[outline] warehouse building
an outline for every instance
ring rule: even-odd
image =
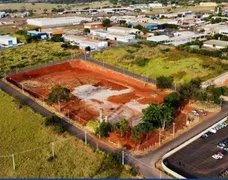
[[[108,29],[107,27],[107,31],[110,33],[123,34],[139,34],[140,32],[140,30],[133,28],[119,27],[109,27]]]
[[[207,42],[206,40],[203,44],[203,47],[207,47],[217,49],[222,49],[228,47],[228,42],[227,41],[215,40],[209,40]]]
[[[131,41],[135,40],[136,36],[135,34],[141,33],[140,32],[140,30],[132,28],[118,27],[111,27],[106,30],[108,31],[102,30],[93,30],[91,31],[91,35],[97,38],[104,39],[108,39],[117,41],[125,43],[131,42]]]
[[[42,27],[52,27],[59,26],[72,25],[79,24],[85,22],[92,22],[92,18],[80,17],[75,16],[73,17],[67,17],[51,18],[43,18],[31,19],[27,19],[27,24]]]
[[[3,46],[13,46],[17,45],[17,39],[18,38],[7,35],[3,35],[5,36],[0,36],[0,44],[1,48]]]
[[[81,36],[71,35],[64,35],[64,40],[65,42],[69,42],[72,45],[78,46],[81,49],[85,49],[86,47],[90,47],[92,51],[103,49],[107,47],[108,47],[108,42],[104,41],[100,41],[86,38]]]

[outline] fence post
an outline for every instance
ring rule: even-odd
[[[124,151],[122,149],[122,165],[124,165]]]
[[[51,143],[52,149],[52,156],[54,159],[55,155],[54,146],[54,142]]]
[[[15,161],[14,154],[12,154],[13,167],[13,170],[15,170]]]
[[[87,143],[87,132],[85,130],[85,146]]]

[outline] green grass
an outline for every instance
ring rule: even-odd
[[[109,177],[130,177],[129,173],[121,168],[113,168],[112,164],[107,165],[105,169],[101,167],[105,158],[103,154],[95,152],[89,147],[84,145],[79,141],[75,144],[68,140],[69,135],[61,136],[55,135],[51,129],[45,127],[43,123],[45,119],[41,116],[35,113],[29,108],[24,106],[21,110],[13,98],[0,91],[0,135],[0,156],[14,154],[38,147],[42,147],[36,150],[16,155],[15,154],[16,170],[13,170],[11,157],[0,158],[0,178],[71,178],[100,177],[104,178]],[[47,161],[51,156],[51,147],[49,143],[55,141],[55,153],[56,157],[51,161]]]
[[[54,61],[58,61],[63,59],[72,57],[76,56],[80,54],[79,50],[65,50],[61,47],[61,43],[47,42],[43,41],[43,42],[32,43],[24,45],[14,48],[10,48],[0,51],[0,72],[8,72],[14,70],[37,65],[46,63]]]
[[[105,50],[102,52],[97,52],[92,55],[94,59],[103,60],[108,63],[128,70],[145,76],[148,76],[155,79],[161,75],[168,76],[173,76],[175,81],[177,84],[185,82],[189,82],[192,78],[199,77],[204,80],[214,77],[221,73],[226,71],[228,68],[228,64],[223,64],[217,59],[199,55],[187,53],[187,52],[180,51],[172,47],[168,47],[162,46],[152,47],[146,44],[143,44],[138,47],[135,45],[127,45]],[[138,60],[147,59],[143,65],[139,65],[136,61]]]

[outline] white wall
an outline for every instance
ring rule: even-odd
[[[12,41],[13,45],[16,45],[17,43],[17,38],[16,37],[6,36],[8,37],[4,36],[0,36],[0,43],[3,44],[10,45],[9,42],[10,41]]]

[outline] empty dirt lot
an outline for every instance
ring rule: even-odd
[[[220,130],[215,134],[211,134],[208,139],[204,139],[200,138],[195,141],[174,154],[165,160],[166,165],[171,169],[185,177],[190,178],[218,178],[220,174],[221,173],[228,168],[228,154],[224,154],[226,155],[221,159],[216,160],[211,156],[223,150],[217,148],[217,144],[218,144],[222,141],[228,138],[228,127],[227,127]]]
[[[81,60],[72,61],[47,67],[27,72],[21,73],[8,77],[8,81],[12,82],[18,86],[22,86],[26,91],[40,99],[47,99],[48,95],[51,90],[51,88],[58,84],[71,90],[72,98],[68,103],[62,103],[61,108],[62,112],[70,114],[71,118],[75,119],[80,118],[83,124],[90,120],[96,119],[99,115],[100,108],[102,108],[105,116],[108,116],[109,122],[113,123],[123,118],[128,119],[131,125],[135,125],[139,118],[140,118],[141,110],[145,108],[152,103],[162,103],[164,98],[169,92],[167,91],[162,91],[157,89],[155,85],[147,84],[143,82],[136,80],[100,66]]]

